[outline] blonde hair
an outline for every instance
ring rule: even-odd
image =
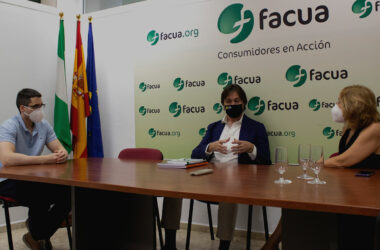
[[[374,122],[380,122],[380,116],[377,107],[376,99],[374,93],[368,88],[364,86],[358,85],[346,86],[341,92],[339,96],[342,106],[343,116],[346,122],[345,126],[352,129],[365,128]]]

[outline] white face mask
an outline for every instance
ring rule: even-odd
[[[335,104],[331,111],[332,117],[332,119],[334,122],[343,123],[344,121],[343,113],[339,106],[336,104]]]
[[[42,108],[38,108],[40,109],[37,109],[33,111],[29,114],[25,113],[24,114],[29,117],[30,120],[35,123],[38,123],[42,121],[44,117],[44,114]]]

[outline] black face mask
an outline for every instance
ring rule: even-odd
[[[241,104],[237,104],[239,105],[225,105],[225,110],[228,116],[232,118],[236,118],[240,116],[242,113],[244,109],[243,110],[243,105]]]

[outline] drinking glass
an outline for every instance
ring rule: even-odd
[[[287,169],[288,165],[287,152],[287,148],[285,147],[276,147],[275,150],[275,166],[276,170],[280,173],[280,177],[279,179],[274,181],[276,184],[289,184],[293,182],[289,180],[283,178],[283,175]]]
[[[314,179],[313,177],[308,175],[306,171],[309,166],[311,159],[311,145],[309,144],[299,144],[298,147],[298,160],[299,164],[302,168],[303,172],[304,173],[296,178],[300,179],[309,180]]]
[[[316,176],[314,180],[308,181],[309,184],[326,184],[326,182],[322,180],[319,179],[319,174],[324,165],[324,160],[323,147],[318,145],[312,145],[311,148],[311,159],[310,168],[312,169]]]

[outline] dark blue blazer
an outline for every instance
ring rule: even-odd
[[[248,154],[249,153],[238,154],[238,162],[244,164],[271,164],[270,155],[269,144],[267,134],[265,127],[262,123],[255,121],[249,118],[244,114],[243,117],[240,131],[239,140],[249,141],[255,145],[257,150],[257,156],[255,160],[252,160]],[[208,126],[206,134],[200,143],[192,152],[191,158],[201,159],[205,159],[210,160],[213,155],[209,156],[206,155],[205,151],[208,144],[215,141],[218,141],[224,128],[225,124],[220,121],[212,123]]]

